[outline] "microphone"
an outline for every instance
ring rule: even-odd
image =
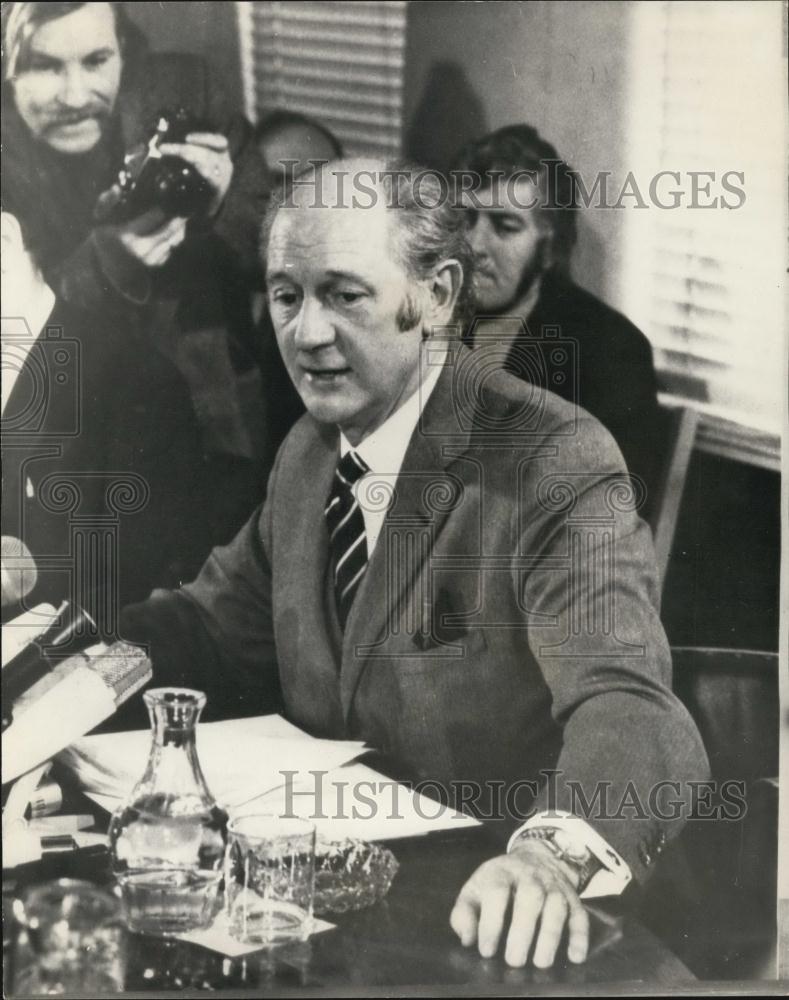
[[[56,622],[37,637],[32,640],[14,657],[2,669],[2,692],[4,725],[9,718],[13,703],[47,673],[51,672],[66,650],[73,651],[80,645],[84,648],[97,638],[98,631],[92,618],[81,608],[64,601],[58,610]]]
[[[58,620],[58,613],[53,605],[45,603],[40,603],[0,626],[2,633],[2,664],[3,668],[14,659],[29,643],[38,638]]]
[[[3,535],[0,539],[0,605],[4,608],[22,601],[35,587],[37,580],[37,567],[32,555],[23,541],[12,536]]]
[[[81,653],[70,657],[55,667],[50,675],[40,682],[43,692],[32,689],[19,706],[12,724],[2,735],[2,784],[6,783],[44,762],[92,730],[115,712],[118,707],[148,683],[152,675],[151,663],[143,650],[123,642],[116,642],[93,653]]]

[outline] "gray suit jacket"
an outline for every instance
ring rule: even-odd
[[[158,592],[135,616],[137,625],[157,609],[192,615],[191,679],[196,661],[212,662],[200,679],[209,687],[249,692],[277,675],[286,716],[318,736],[363,738],[395,760],[404,778],[437,781],[453,797],[510,821],[509,829],[531,809],[593,807],[588,819],[642,878],[683,820],[667,803],[688,798],[685,781],[706,777],[706,759],[695,725],[671,691],[671,658],[660,619],[650,531],[637,515],[621,455],[608,431],[584,412],[501,371],[476,379],[472,353],[456,347],[422,414],[396,481],[378,476],[366,490],[366,503],[395,495],[342,636],[336,623],[328,575],[328,541],[323,512],[338,457],[338,432],[304,416],[281,447],[270,481],[267,502],[230,545],[213,551],[197,579],[177,594]],[[168,654],[155,655],[155,677]],[[541,782],[536,797],[522,782]],[[543,769],[558,771],[546,784]]]

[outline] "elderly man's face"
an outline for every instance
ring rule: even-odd
[[[524,177],[509,188],[506,183],[485,189],[478,194],[477,201],[485,207],[479,208],[467,193],[464,199],[468,220],[468,239],[475,256],[474,288],[477,305],[481,310],[502,313],[515,306],[528,292],[543,269],[546,236],[539,224],[537,206],[540,193],[531,181]]]
[[[319,421],[339,425],[352,444],[358,444],[418,388],[421,325],[402,331],[397,316],[415,284],[393,254],[394,212],[386,212],[383,197],[375,207],[281,208],[272,227],[267,256],[267,281],[270,312],[286,367],[309,412]]]
[[[120,84],[122,63],[113,10],[108,3],[88,3],[63,17],[44,23],[36,30],[30,42],[29,54],[14,81],[14,91],[17,110],[32,134],[59,152],[67,154],[87,153],[95,147],[101,137],[103,126],[115,106]]]

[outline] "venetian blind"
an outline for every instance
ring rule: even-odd
[[[682,190],[684,202],[677,208],[648,207],[627,212],[628,243],[622,298],[626,311],[651,337],[665,402],[693,406],[701,413],[699,444],[708,450],[778,468],[786,382],[782,335],[785,321],[785,139],[786,58],[781,2],[684,2],[638,3],[632,9],[630,161],[643,189],[659,170],[680,173],[680,183],[663,183],[662,191]],[[719,207],[692,207],[692,171],[704,172],[696,204],[709,204],[717,194]],[[722,176],[732,170],[728,181],[744,191],[743,203],[722,188]],[[721,195],[735,208],[722,208]]]
[[[326,1],[322,2],[237,2],[248,113],[253,120],[269,110],[282,109],[304,113],[321,121],[340,139],[347,154],[398,154],[401,142],[403,74],[406,22],[406,3],[381,0]]]

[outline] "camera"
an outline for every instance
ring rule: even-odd
[[[187,135],[194,132],[213,130],[205,123],[200,121],[183,109],[160,111],[152,128],[150,137],[143,147],[126,154],[123,167],[118,176],[120,197],[109,213],[111,220],[118,222],[134,218],[152,209],[159,208],[166,216],[191,218],[206,213],[213,195],[213,188],[190,163],[178,156],[162,154],[160,147],[164,144],[185,142]]]

